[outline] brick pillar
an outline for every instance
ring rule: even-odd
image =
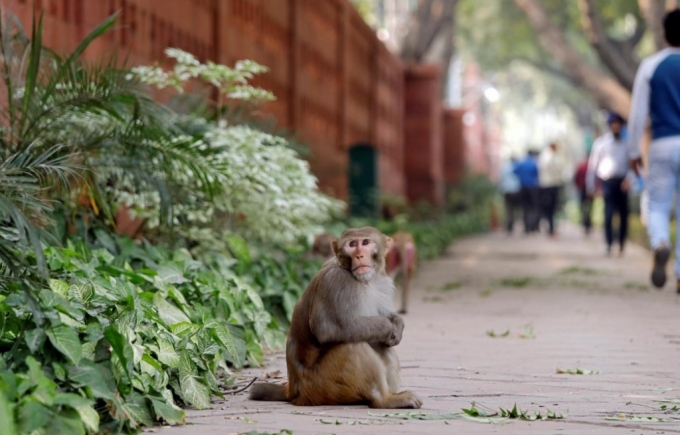
[[[440,70],[438,66],[429,64],[413,64],[405,66],[404,79],[404,170],[406,182],[406,194],[409,202],[427,201],[434,205],[442,205],[444,201],[444,187],[442,134],[441,129],[442,119]]]
[[[462,180],[465,169],[465,149],[464,128],[462,120],[465,111],[461,109],[444,108],[442,114],[442,129],[443,135],[442,139],[444,152],[444,177],[446,186],[449,187],[457,184]]]

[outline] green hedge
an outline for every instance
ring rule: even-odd
[[[280,253],[251,258],[243,240],[231,239],[234,258],[220,257],[210,265],[196,261],[184,250],[169,251],[145,244],[140,246],[128,239],[115,239],[100,233],[99,238],[110,249],[92,249],[83,243],[69,243],[66,248],[48,248],[45,252],[51,276],[37,292],[37,307],[31,310],[27,293],[17,287],[0,292],[0,431],[3,435],[26,434],[82,434],[103,431],[132,433],[158,422],[172,424],[184,422],[184,413],[179,406],[207,408],[213,395],[222,396],[222,386],[230,383],[230,369],[262,363],[265,348],[279,349],[285,339],[281,322],[286,322],[305,282],[318,270],[319,262],[304,260],[300,256]]]

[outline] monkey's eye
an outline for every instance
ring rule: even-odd
[[[362,241],[362,245],[366,246],[367,245],[371,242],[370,241],[369,239],[365,239]]]
[[[352,247],[356,247],[357,245],[357,241],[352,240],[351,242],[350,240],[349,246]]]

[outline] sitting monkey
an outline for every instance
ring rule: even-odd
[[[326,262],[320,271],[312,280],[295,307],[286,347],[286,357],[289,381],[287,385],[259,383],[252,387],[249,399],[288,401],[299,406],[357,404],[364,403],[373,408],[420,408],[422,401],[411,391],[400,392],[399,361],[393,347],[400,343],[404,326],[403,321],[393,310],[393,282],[385,273],[385,259],[393,240],[371,227],[345,230],[338,240],[331,243],[335,256]]]
[[[399,314],[405,314],[407,310],[408,299],[413,276],[415,272],[417,256],[417,248],[413,237],[410,232],[398,231],[390,236],[393,242],[387,251],[386,262],[386,272],[389,277],[396,281],[399,296],[401,300]],[[335,239],[333,235],[329,233],[323,233],[316,236],[308,256],[314,258],[328,259],[334,256],[332,249],[332,244]]]

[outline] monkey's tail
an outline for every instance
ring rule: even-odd
[[[269,401],[288,401],[288,386],[284,385],[269,383],[256,383],[251,388],[249,398],[250,400]]]

